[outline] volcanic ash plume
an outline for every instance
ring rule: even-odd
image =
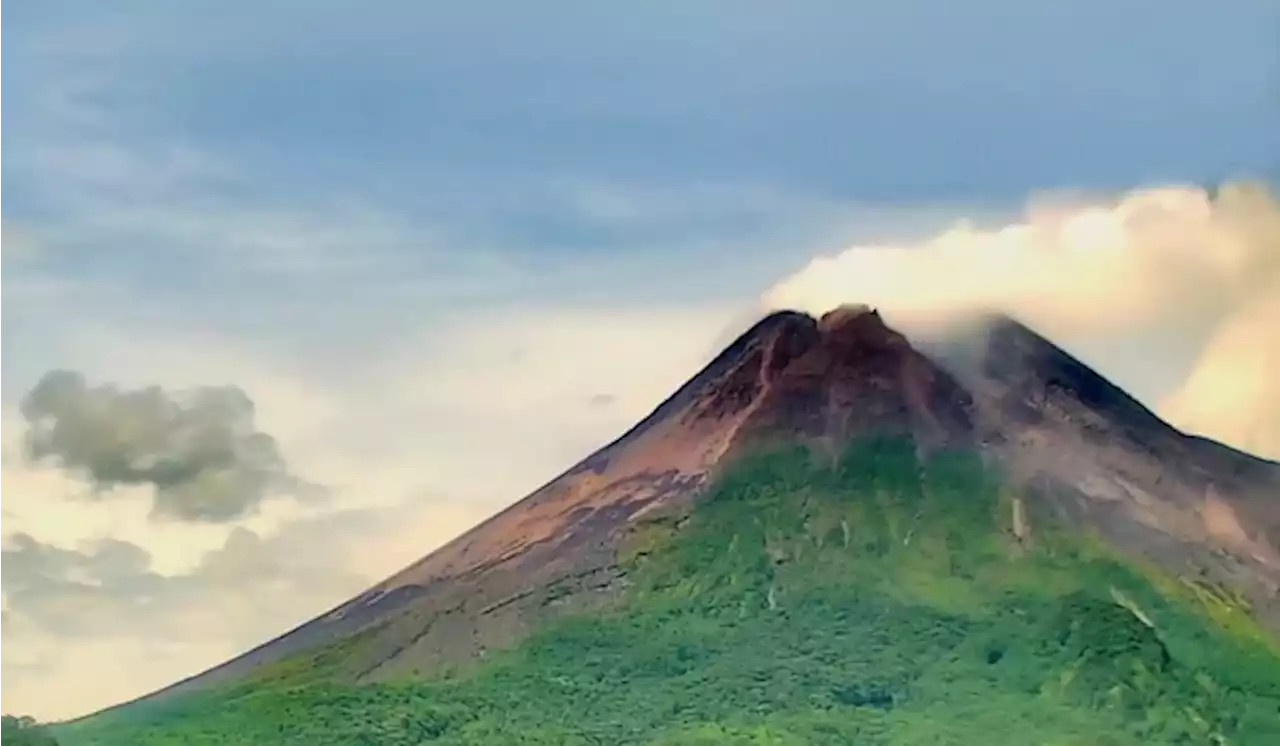
[[[1184,337],[1201,347],[1199,355],[1182,385],[1157,406],[1162,415],[1181,427],[1272,458],[1280,458],[1280,203],[1266,185],[1236,182],[1211,193],[1199,188],[1172,186],[1136,190],[1109,201],[1046,204],[1032,202],[1021,222],[990,231],[963,224],[919,245],[854,246],[834,256],[819,258],[766,293],[767,306],[821,312],[845,302],[865,302],[880,308],[890,320],[908,330],[942,325],[981,311],[1006,312],[1055,337]]]

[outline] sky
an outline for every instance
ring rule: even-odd
[[[1240,178],[1275,179],[1280,165],[1280,61],[1270,0],[1174,3],[1151,0],[815,2],[436,2],[135,3],[40,0],[4,6],[2,333],[4,711],[54,719],[85,713],[196,673],[340,602],[528,492],[637,420],[765,309],[782,304],[816,310],[843,300],[932,309],[994,301],[1030,317],[1061,343],[1180,425],[1274,457],[1280,455],[1277,343],[1280,255],[1274,198],[1245,187],[1212,199],[1191,187]]]

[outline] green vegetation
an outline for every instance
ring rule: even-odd
[[[1121,561],[1092,540],[1038,525],[1029,541],[1014,536],[1015,497],[970,454],[944,454],[921,467],[909,442],[871,439],[856,445],[833,467],[816,467],[804,450],[760,455],[727,474],[690,516],[657,517],[637,527],[622,556],[633,585],[620,608],[555,623],[514,649],[436,680],[357,687],[318,682],[294,661],[255,683],[195,696],[164,706],[128,709],[61,728],[64,746],[442,744],[756,745],[893,744],[1115,746],[1162,744],[1280,745],[1280,655],[1231,595],[1200,582],[1185,582]]]
[[[58,741],[50,734],[46,728],[38,723],[32,717],[4,715],[0,719],[0,742],[8,746],[58,746]]]

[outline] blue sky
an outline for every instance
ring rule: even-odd
[[[4,120],[5,223],[34,231],[60,271],[113,276],[185,298],[234,272],[237,284],[274,287],[274,277],[248,277],[228,246],[205,246],[200,220],[223,222],[228,210],[255,224],[244,250],[260,255],[266,242],[287,262],[348,266],[392,254],[403,277],[465,273],[478,253],[497,254],[509,281],[545,269],[537,288],[582,258],[682,254],[694,243],[709,254],[765,243],[740,282],[764,284],[818,246],[848,237],[851,207],[1019,203],[1029,190],[1127,187],[1157,181],[1213,181],[1275,165],[1277,109],[1273,3],[1261,0],[1201,4],[1127,0],[1060,3],[666,2],[614,5],[590,2],[511,3],[335,2],[256,2],[250,12],[219,2],[137,5],[117,2],[12,2],[6,16],[8,116]],[[309,244],[304,231],[330,236],[323,264]],[[558,292],[584,292],[576,278],[555,285]],[[147,210],[164,212],[169,226],[165,235]]]
[[[1122,187],[1154,180],[1219,178],[1274,157],[1266,124],[1275,111],[1274,6],[1262,0],[1201,5],[1130,0],[1027,4],[1008,0],[973,3],[660,2],[615,6],[591,3],[266,2],[239,13],[218,2],[170,3],[139,14],[130,3],[38,3],[9,11],[11,110],[5,132],[23,149],[49,136],[49,100],[86,93],[87,104],[111,108],[113,127],[135,139],[179,139],[254,167],[255,191],[289,199],[350,193],[403,209],[435,208],[439,192],[491,192],[495,180],[533,189],[554,179],[674,185],[697,181],[752,184],[847,199],[916,203],[982,196],[1019,197],[1031,188],[1091,185]],[[50,76],[58,76],[67,88],[49,90]]]
[[[18,544],[5,580],[6,629],[26,652],[5,646],[5,708],[53,717],[99,706],[190,673],[323,609],[517,497],[641,416],[759,310],[761,294],[816,256],[859,243],[915,243],[963,217],[996,226],[1019,214],[1028,195],[1044,191],[1105,192],[1152,184],[1276,175],[1280,113],[1277,7],[1270,0],[1014,2],[535,2],[37,2],[5,5],[3,119],[5,534],[26,533],[40,545]],[[82,476],[22,457],[20,401],[46,370],[79,369],[94,386],[240,386],[256,404],[257,426],[278,440],[292,470],[332,493],[327,505],[275,501],[239,522],[214,525],[153,521],[147,491],[131,487],[88,496]],[[160,631],[129,626],[138,584],[87,593],[58,572],[94,564],[105,539],[136,544],[148,557]],[[1208,331],[1177,348],[1170,374],[1125,358],[1130,341],[1099,343],[1091,360],[1153,402],[1180,378]],[[81,604],[85,618],[122,619],[118,626],[63,619],[50,599]],[[128,676],[86,676],[98,667]]]

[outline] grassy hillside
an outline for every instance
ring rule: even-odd
[[[59,729],[63,746],[418,744],[681,744],[894,744],[1015,745],[1280,744],[1280,655],[1231,595],[1200,582],[1168,577],[1119,561],[1089,539],[1037,525],[1029,542],[1013,536],[1017,499],[971,455],[949,454],[920,467],[909,442],[875,440],[858,443],[835,466],[817,467],[802,450],[751,458],[723,478],[692,515],[657,517],[636,528],[623,556],[631,584],[625,602],[609,613],[560,621],[514,649],[430,681],[357,687],[323,681],[342,664],[341,648],[281,665],[249,683],[155,708],[127,710]]]

